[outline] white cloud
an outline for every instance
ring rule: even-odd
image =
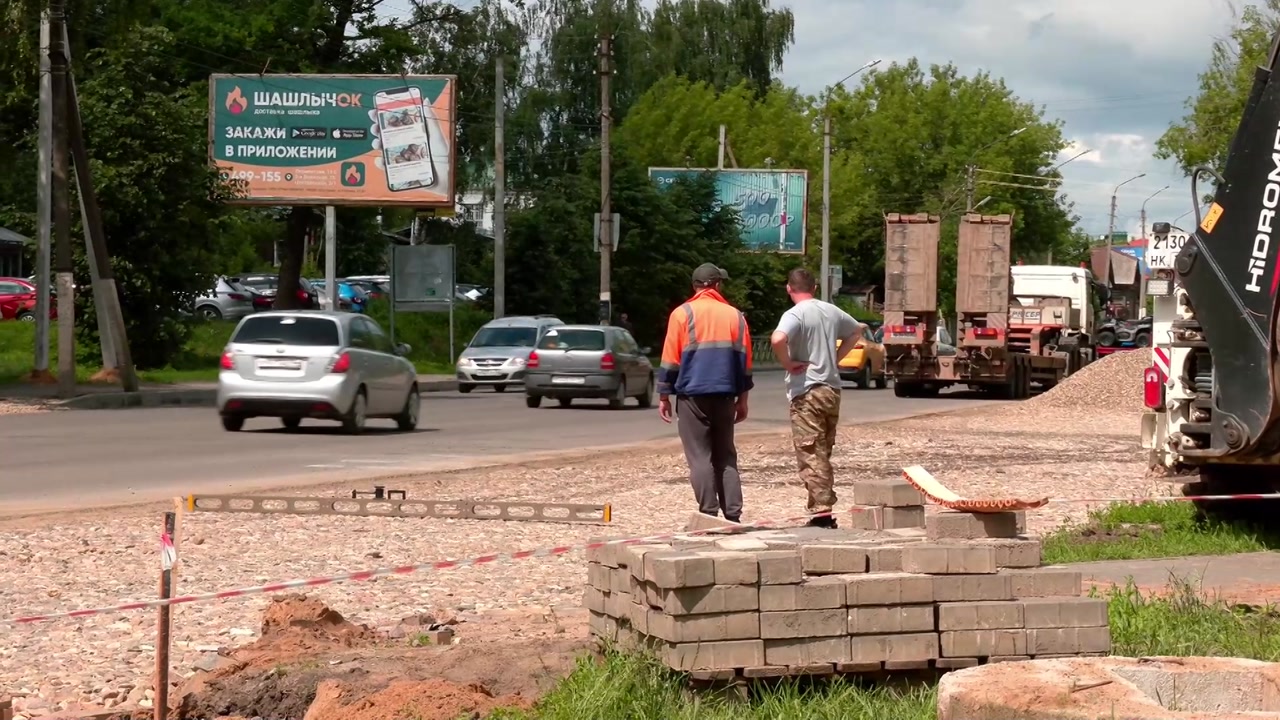
[[[1141,204],[1146,201],[1148,220],[1170,220],[1192,208],[1188,182],[1173,163],[1154,159],[1154,143],[1171,123],[1185,115],[1185,100],[1198,91],[1198,74],[1207,64],[1213,40],[1229,31],[1235,17],[1228,0],[1019,0],[1017,4],[1002,0],[791,0],[789,5],[796,18],[796,43],[784,62],[783,80],[813,94],[874,57],[901,62],[916,56],[922,64],[951,62],[966,76],[983,70],[1003,79],[1022,99],[1044,106],[1047,118],[1062,120],[1072,147],[1058,158],[1061,163],[1087,147],[1094,151],[1063,166],[1063,187],[1087,231],[1099,235],[1108,228],[1111,196],[1116,184],[1143,172],[1147,175],[1122,187],[1116,195],[1116,227],[1139,232]],[[1167,184],[1169,189],[1147,199]]]

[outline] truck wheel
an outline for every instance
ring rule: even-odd
[[[903,398],[907,398],[914,397],[917,391],[914,383],[906,383],[899,381],[895,381],[894,386],[894,393],[896,397]]]
[[[888,378],[882,374],[875,378],[874,382],[875,388],[881,390],[886,389],[888,384]]]

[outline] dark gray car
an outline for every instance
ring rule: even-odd
[[[654,392],[655,371],[647,356],[649,349],[640,347],[628,331],[620,327],[595,325],[561,325],[548,330],[528,357],[524,381],[528,408],[538,408],[543,398],[555,398],[562,407],[567,407],[576,399],[607,399],[611,408],[622,408],[627,398],[636,398],[640,407],[651,407]]]

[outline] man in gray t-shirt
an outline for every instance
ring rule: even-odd
[[[833,471],[830,460],[835,441],[840,405],[839,361],[852,350],[862,335],[862,324],[835,305],[814,298],[817,284],[809,270],[797,268],[788,275],[787,291],[795,305],[783,315],[771,337],[771,343],[776,358],[787,373],[786,384],[793,438],[801,477],[808,491],[807,511],[814,516],[808,523],[813,526],[836,528],[836,521],[832,513],[836,500]]]

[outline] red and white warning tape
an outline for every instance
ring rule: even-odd
[[[806,522],[812,517],[832,515],[836,513],[821,513],[743,524],[738,526],[682,532],[675,532],[630,538],[486,555],[460,560],[447,560],[354,572],[331,576],[294,580],[222,591],[127,603],[111,606],[0,619],[0,626],[29,624],[65,618],[77,618],[152,608],[226,600],[235,598],[350,582],[366,581],[381,577],[447,570],[493,563],[504,560],[518,560],[562,555],[578,550],[590,550],[610,545],[636,545],[670,540],[680,536],[715,534],[732,534]],[[1157,496],[1141,498],[1112,498],[1050,499],[1051,503],[1089,503],[1260,500],[1280,499],[1280,493],[1260,494],[1180,496]]]
[[[153,608],[225,600],[234,598],[349,582],[365,581],[381,577],[447,570],[470,566],[489,564],[504,560],[518,560],[562,555],[577,550],[591,550],[610,545],[635,545],[670,540],[680,536],[715,534],[732,534],[805,522],[816,515],[805,515],[796,517],[761,521],[730,527],[671,533],[488,555],[459,560],[447,560],[354,572],[331,576],[295,580],[210,593],[179,596],[172,598],[133,602],[112,606],[0,619],[0,626],[37,623],[61,618],[75,618]],[[835,513],[820,513],[816,516],[828,516]]]

